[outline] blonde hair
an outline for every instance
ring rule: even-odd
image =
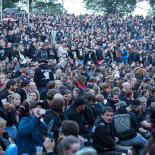
[[[24,51],[24,49],[22,45],[20,44],[17,49],[18,52]],[[22,47],[22,50],[19,50],[20,47]]]
[[[29,96],[31,93],[35,93],[37,97],[37,101],[40,101],[40,96],[38,90],[34,90],[34,89],[30,91],[28,97],[26,101],[30,104],[29,105],[31,104],[29,97]]]
[[[131,84],[128,82],[124,82],[123,84],[123,88]]]
[[[5,124],[6,126],[6,121],[1,117],[0,118],[0,128],[4,126]]]
[[[21,96],[19,94],[15,93],[14,93],[10,95],[9,94],[8,99],[11,104],[11,100],[14,100],[16,98],[14,97],[19,97],[21,100]]]
[[[61,84],[61,81],[59,80],[55,80],[55,89],[58,90],[57,85],[60,81]]]
[[[56,73],[56,77],[59,78],[61,73],[62,73],[62,70],[61,69],[57,69]]]

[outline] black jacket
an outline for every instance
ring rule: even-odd
[[[30,46],[26,53],[27,56],[34,61],[35,61],[36,57],[36,51],[35,47],[31,46]]]
[[[114,118],[113,123],[116,135],[116,137],[118,137],[120,141],[123,141],[131,139],[135,137],[136,137],[137,133],[138,131],[139,133],[139,129],[138,124],[134,116],[124,108],[120,108],[116,110],[114,114]]]
[[[121,89],[119,97],[120,101],[122,101],[122,99],[125,95],[125,91],[124,93],[123,89]]]
[[[35,84],[36,82],[37,87],[45,87],[49,81],[53,81],[54,79],[52,69],[46,64],[41,64],[38,69],[37,67],[35,70],[34,79]]]
[[[21,103],[25,100],[27,99],[26,93],[24,89],[21,88],[17,93],[21,96]]]
[[[104,120],[101,116],[97,118],[91,132],[90,141],[91,145],[96,149],[99,154],[104,152],[107,151],[112,151],[116,148],[115,147],[114,135],[112,131],[112,127],[111,124],[104,123],[106,122]]]
[[[76,122],[79,126],[80,130],[79,134],[89,134],[90,132],[90,130],[86,128],[85,124],[86,125],[89,125],[85,122],[85,118],[77,112],[74,105],[71,105],[67,110],[67,115],[69,120],[72,120]]]
[[[114,102],[111,98],[110,100],[108,97],[107,102],[105,106],[111,106],[109,107],[113,108],[114,111],[116,111],[116,104],[115,106],[116,102]]]

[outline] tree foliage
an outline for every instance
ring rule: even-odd
[[[31,13],[32,11],[32,7],[35,11],[36,12],[49,12],[57,14],[59,13],[63,13],[63,9],[61,3],[57,3],[57,0],[29,0],[29,9]],[[16,0],[4,0],[4,1],[2,0],[3,10],[6,8],[15,8],[19,7],[21,9],[28,10],[28,0],[20,0],[22,1]],[[66,10],[65,11],[66,13]]]
[[[85,7],[87,10],[91,10],[95,13],[101,13],[110,14],[114,14],[127,15],[128,13],[132,13],[135,9],[136,8],[137,0],[83,0],[84,4],[85,2]]]

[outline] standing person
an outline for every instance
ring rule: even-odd
[[[42,109],[44,103],[36,101],[33,102],[32,102],[29,108],[30,116],[28,117],[24,117],[20,122],[18,128],[18,130],[16,139],[16,143],[18,147],[18,155],[25,153],[31,154],[32,153],[36,153],[36,146],[43,146],[43,144],[44,138],[42,133],[41,132],[43,132],[46,126],[46,124],[41,121],[40,120],[42,116],[43,115],[37,113]],[[39,130],[40,132],[38,132]]]
[[[35,71],[34,78],[34,82],[35,82],[39,92],[45,87],[46,87],[46,86],[49,81],[53,81],[54,79],[53,72],[51,68],[47,65],[48,62],[43,58],[39,60],[39,68],[36,68]]]
[[[118,138],[113,135],[111,123],[113,119],[113,109],[111,107],[107,106],[108,107],[103,108],[102,112],[102,116],[98,117],[96,120],[91,132],[90,142],[95,149],[96,149],[99,154],[108,155],[112,154],[117,155],[122,155],[126,154],[128,155],[132,155],[132,151],[124,149],[117,147],[115,147],[115,145],[118,141]]]
[[[118,48],[116,54],[116,59],[117,63],[122,62],[122,50],[120,44],[118,44]]]
[[[26,53],[30,60],[31,58],[33,62],[34,61],[36,60],[36,53],[37,51],[36,46],[36,42],[32,42],[30,45],[30,46]]]

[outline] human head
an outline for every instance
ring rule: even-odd
[[[127,88],[125,92],[125,97],[128,98],[132,98],[133,92],[131,89]]]
[[[47,101],[49,105],[53,99],[54,95],[58,93],[59,93],[59,91],[54,89],[50,89],[49,91],[48,89],[47,96]]]
[[[111,90],[111,86],[108,82],[108,84],[105,84],[102,91],[108,94],[109,94]]]
[[[106,82],[111,84],[112,86],[113,84],[113,76],[112,75],[108,75],[107,77],[106,75]]]
[[[97,81],[96,77],[92,76],[91,76],[89,80],[90,84],[93,86],[95,86]]]
[[[22,80],[21,87],[23,88],[27,91],[31,90],[30,89],[30,81],[28,80],[24,80],[23,82]]]
[[[59,139],[59,153],[60,155],[62,150],[63,154],[64,155],[75,155],[75,154],[79,149],[80,151],[80,145],[79,140],[75,137],[71,135],[66,137],[60,136]]]
[[[121,108],[122,108],[126,109],[127,105],[124,101],[119,101],[119,102],[114,105],[116,105],[116,109]]]
[[[154,96],[151,100],[151,105],[155,110],[155,98]]]
[[[99,86],[94,86],[93,89],[95,91],[95,95],[100,94],[100,90]]]
[[[12,107],[16,107],[20,105],[21,100],[21,96],[19,94],[15,93],[12,94],[8,96],[9,100],[9,102],[14,106]]]
[[[73,99],[78,98],[76,97],[80,97],[80,92],[78,88],[74,88],[73,91]]]
[[[49,81],[46,86],[46,87],[48,90],[53,89],[55,89],[55,81]]]
[[[30,82],[30,90],[37,89],[36,83],[34,82]]]
[[[116,104],[119,100],[119,95],[116,93],[112,93],[111,96],[111,98]]]
[[[86,80],[85,76],[81,75],[78,77],[78,80],[79,84],[85,84],[85,80]]]
[[[12,71],[10,70],[6,70],[5,74],[8,79],[10,79],[12,75]]]
[[[137,99],[140,101],[141,106],[141,110],[144,111],[146,110],[147,106],[147,99],[145,97],[141,97]]]
[[[34,101],[40,101],[40,96],[38,90],[31,90],[29,93],[27,100],[29,104]]]
[[[149,91],[147,89],[143,89],[142,92],[142,96],[144,96],[146,98],[150,97],[149,96]]]
[[[63,89],[59,91],[61,95],[62,95],[64,100],[65,100],[65,103],[68,103],[68,94],[67,90],[69,89]]]
[[[112,108],[108,106],[107,106],[103,108],[102,113],[102,118],[104,119],[105,123],[110,124],[112,122],[113,118],[114,113],[113,115],[114,112]]]
[[[79,128],[78,124],[74,121],[70,120],[64,120],[61,125],[61,135],[67,136],[72,135],[76,137],[78,137],[79,133]]]
[[[86,103],[84,99],[81,97],[79,97],[74,100],[74,104],[75,108],[78,113],[84,110],[85,108],[85,104],[86,106],[85,102]]]
[[[49,106],[52,110],[54,112],[58,114],[62,114],[60,113],[64,112],[65,108],[65,103],[63,99],[53,99],[49,105]]]
[[[96,97],[96,101],[102,103],[103,105],[104,100],[104,96],[101,94],[97,94]]]
[[[6,87],[7,88],[5,89],[10,90],[15,92],[17,88],[17,84],[15,80],[11,79],[7,82]]]
[[[118,87],[114,87],[112,91],[112,93],[118,93],[116,94],[120,95],[120,88]]]
[[[123,85],[123,90],[125,93],[126,89],[130,89],[130,87],[131,87],[129,82],[124,82]]]

